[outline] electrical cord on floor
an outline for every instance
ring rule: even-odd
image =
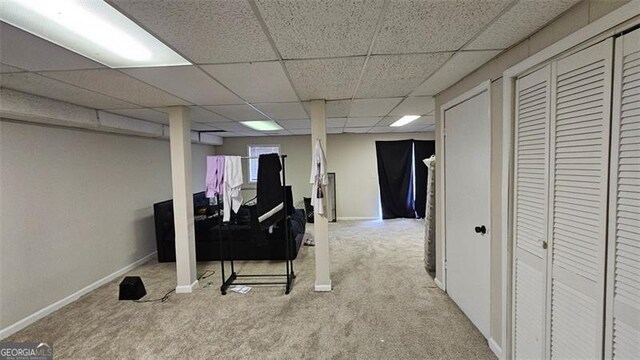
[[[171,293],[175,292],[175,289],[173,289],[168,292],[162,297],[157,299],[141,300],[133,300],[134,302],[139,303],[150,303],[159,302],[163,303],[167,301]],[[198,280],[205,279],[215,274],[215,270],[205,270],[198,278]]]

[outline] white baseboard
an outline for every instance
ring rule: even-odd
[[[80,298],[80,297],[121,276],[133,269],[145,263],[153,258],[157,255],[156,250],[140,259],[116,271],[64,298],[28,316],[5,328],[0,330],[0,339],[3,339],[13,334],[39,320]]]
[[[489,338],[488,340],[488,344],[493,353],[497,356],[498,359],[503,359],[502,355],[502,351],[501,347],[497,344],[493,338]]]
[[[177,286],[175,290],[176,294],[185,293],[192,293],[194,289],[198,286],[198,281],[197,279],[190,285],[183,285]]]
[[[331,292],[332,290],[332,286],[330,282],[329,284],[325,284],[319,285],[321,284],[315,284],[314,289],[314,291],[319,292]]]
[[[370,220],[377,220],[380,218],[376,217],[338,217],[337,219],[338,221],[342,220],[349,221]]]
[[[433,279],[435,283],[441,290],[446,291],[444,286],[442,282],[437,278],[435,278]]]

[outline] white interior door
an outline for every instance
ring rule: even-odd
[[[549,132],[551,95],[551,65],[546,66],[517,80],[516,89],[516,111],[514,161],[514,248],[513,297],[513,343],[512,349],[515,359],[539,359],[545,357],[546,297],[547,239],[549,171]]]
[[[640,354],[640,29],[616,39],[611,156],[609,237],[606,345],[605,354],[607,358],[624,359],[640,359]]]
[[[555,86],[552,90],[551,155],[550,190],[550,258],[548,272],[548,319],[547,340],[548,356],[561,359],[576,358],[582,359],[601,358],[603,349],[603,334],[606,240],[607,235],[606,216],[608,191],[613,41],[609,39],[557,61],[553,77]]]
[[[490,336],[490,237],[488,227],[490,223],[490,139],[491,132],[489,91],[488,87],[480,93],[444,111],[445,151],[445,220],[446,288],[449,295],[465,313],[486,338]],[[483,227],[487,230],[484,234],[476,232],[476,227]]]

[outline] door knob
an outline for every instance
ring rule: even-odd
[[[478,233],[482,234],[486,234],[486,226],[484,225],[480,225],[482,226],[476,226],[475,228],[475,232]]]

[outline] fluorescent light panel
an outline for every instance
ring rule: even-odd
[[[0,5],[0,20],[110,67],[114,68],[180,65],[190,65],[188,61],[165,45],[121,13],[102,0],[1,0]]]
[[[390,126],[394,127],[398,127],[406,125],[419,118],[421,117],[418,115],[406,115],[404,116],[395,122],[390,125]]]
[[[255,130],[262,131],[273,131],[282,130],[283,128],[275,122],[273,121],[241,121],[242,124]]]

